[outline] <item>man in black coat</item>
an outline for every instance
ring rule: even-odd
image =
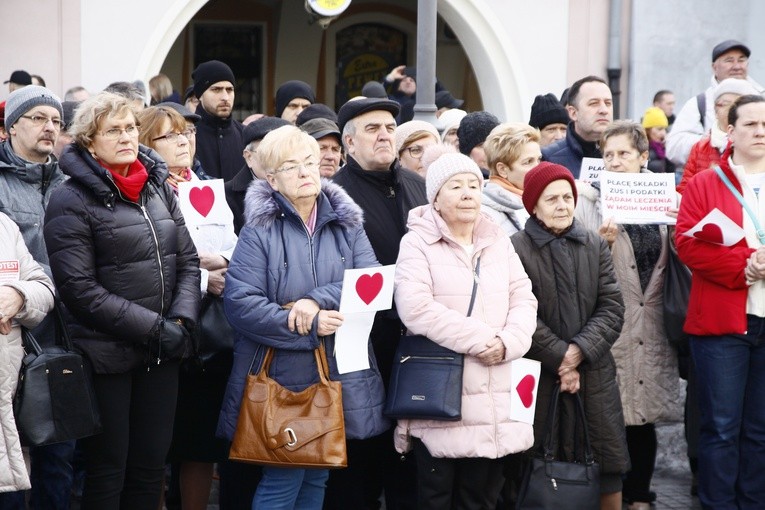
[[[231,117],[235,95],[234,86],[235,78],[229,66],[217,60],[201,63],[193,72],[194,92],[200,101],[195,112],[202,118],[197,124],[197,156],[206,174],[214,178],[221,178],[228,182],[245,163],[242,154],[242,133],[245,126]]]
[[[364,228],[379,262],[383,265],[396,264],[401,237],[405,234],[408,215],[411,209],[427,203],[424,180],[417,174],[401,167],[396,159],[394,136],[396,125],[395,117],[399,112],[399,103],[388,99],[366,98],[347,102],[339,111],[338,122],[347,156],[347,162],[333,177],[334,182],[341,185],[364,212],[365,219]],[[331,471],[326,493],[324,509],[363,508],[374,508],[384,486],[387,506],[389,510],[416,508],[416,474],[412,460],[403,463],[393,447],[391,431],[367,440],[348,441],[348,469]],[[385,384],[389,382],[394,353],[403,327],[394,309],[377,313],[370,336],[379,368]]]

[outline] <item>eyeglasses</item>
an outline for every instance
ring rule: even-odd
[[[420,160],[424,152],[424,148],[420,145],[413,145],[404,149],[405,150],[406,150],[412,158]]]
[[[284,173],[285,174],[289,174],[293,173],[301,167],[305,169],[310,172],[314,172],[318,170],[318,162],[313,159],[311,159],[305,162],[296,164],[274,170],[274,174]]]
[[[159,137],[152,139],[152,141],[157,141],[163,139],[171,143],[174,143],[178,141],[178,137],[182,135],[188,140],[194,137],[196,132],[196,128],[189,128],[180,133],[176,132],[171,132]]]
[[[132,125],[125,128],[112,128],[105,131],[99,133],[100,135],[109,140],[118,140],[121,136],[123,132],[127,134],[130,138],[137,138],[139,134],[139,129],[137,125]]]
[[[35,115],[29,116],[23,115],[20,117],[30,120],[33,125],[37,127],[45,126],[48,122],[52,123],[55,129],[61,129],[63,125],[63,120],[59,119],[50,118],[45,116]]]

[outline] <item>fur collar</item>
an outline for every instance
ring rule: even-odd
[[[249,186],[245,200],[245,225],[250,226],[261,226],[269,229],[277,218],[289,215],[297,217],[297,213],[288,201],[274,190],[265,180],[254,180]],[[363,227],[363,211],[340,186],[322,178],[321,183],[321,192],[317,200],[318,208],[317,224],[335,219],[345,228]]]

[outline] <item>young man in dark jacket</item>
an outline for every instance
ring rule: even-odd
[[[212,60],[201,64],[193,71],[194,93],[200,100],[195,113],[202,118],[197,124],[197,156],[206,174],[214,178],[221,178],[227,181],[233,178],[245,162],[242,153],[242,133],[245,126],[232,118],[232,113],[235,95],[234,87],[235,79],[232,70],[223,62]]]
[[[396,159],[393,134],[396,127],[395,117],[399,112],[399,104],[389,99],[366,98],[347,102],[339,111],[338,122],[347,156],[347,163],[332,177],[364,211],[364,228],[378,260],[383,265],[395,264],[398,254],[400,240],[406,231],[406,222],[410,210],[427,203],[424,180],[418,175],[401,167]],[[383,488],[385,488],[386,506],[389,510],[416,508],[416,482],[414,466],[401,461],[393,447],[392,429],[382,435],[369,439],[348,442],[348,469],[331,471],[325,496],[324,510],[350,508],[374,508]],[[371,339],[381,374],[386,385],[389,380],[395,349],[402,331],[402,325],[394,309],[377,313],[371,333]]]

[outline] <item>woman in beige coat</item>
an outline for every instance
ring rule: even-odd
[[[657,447],[655,427],[656,422],[680,419],[681,403],[676,354],[667,341],[663,323],[663,294],[664,272],[668,257],[669,240],[666,225],[617,225],[613,218],[602,219],[600,209],[600,190],[592,186],[580,183],[576,216],[586,227],[599,232],[611,247],[615,272],[626,308],[623,329],[611,350],[617,366],[617,374],[625,421],[628,445],[632,466],[624,481],[623,498],[629,505],[630,510],[649,508],[656,495],[649,490],[654,467]],[[606,170],[615,172],[638,173],[643,171],[648,157],[648,141],[641,125],[628,121],[619,121],[612,124],[602,135],[601,144]]]
[[[21,326],[31,328],[39,324],[53,306],[53,283],[31,256],[15,223],[5,214],[0,213],[0,493],[30,489],[30,483],[14,418],[12,401],[16,388],[23,354]]]

